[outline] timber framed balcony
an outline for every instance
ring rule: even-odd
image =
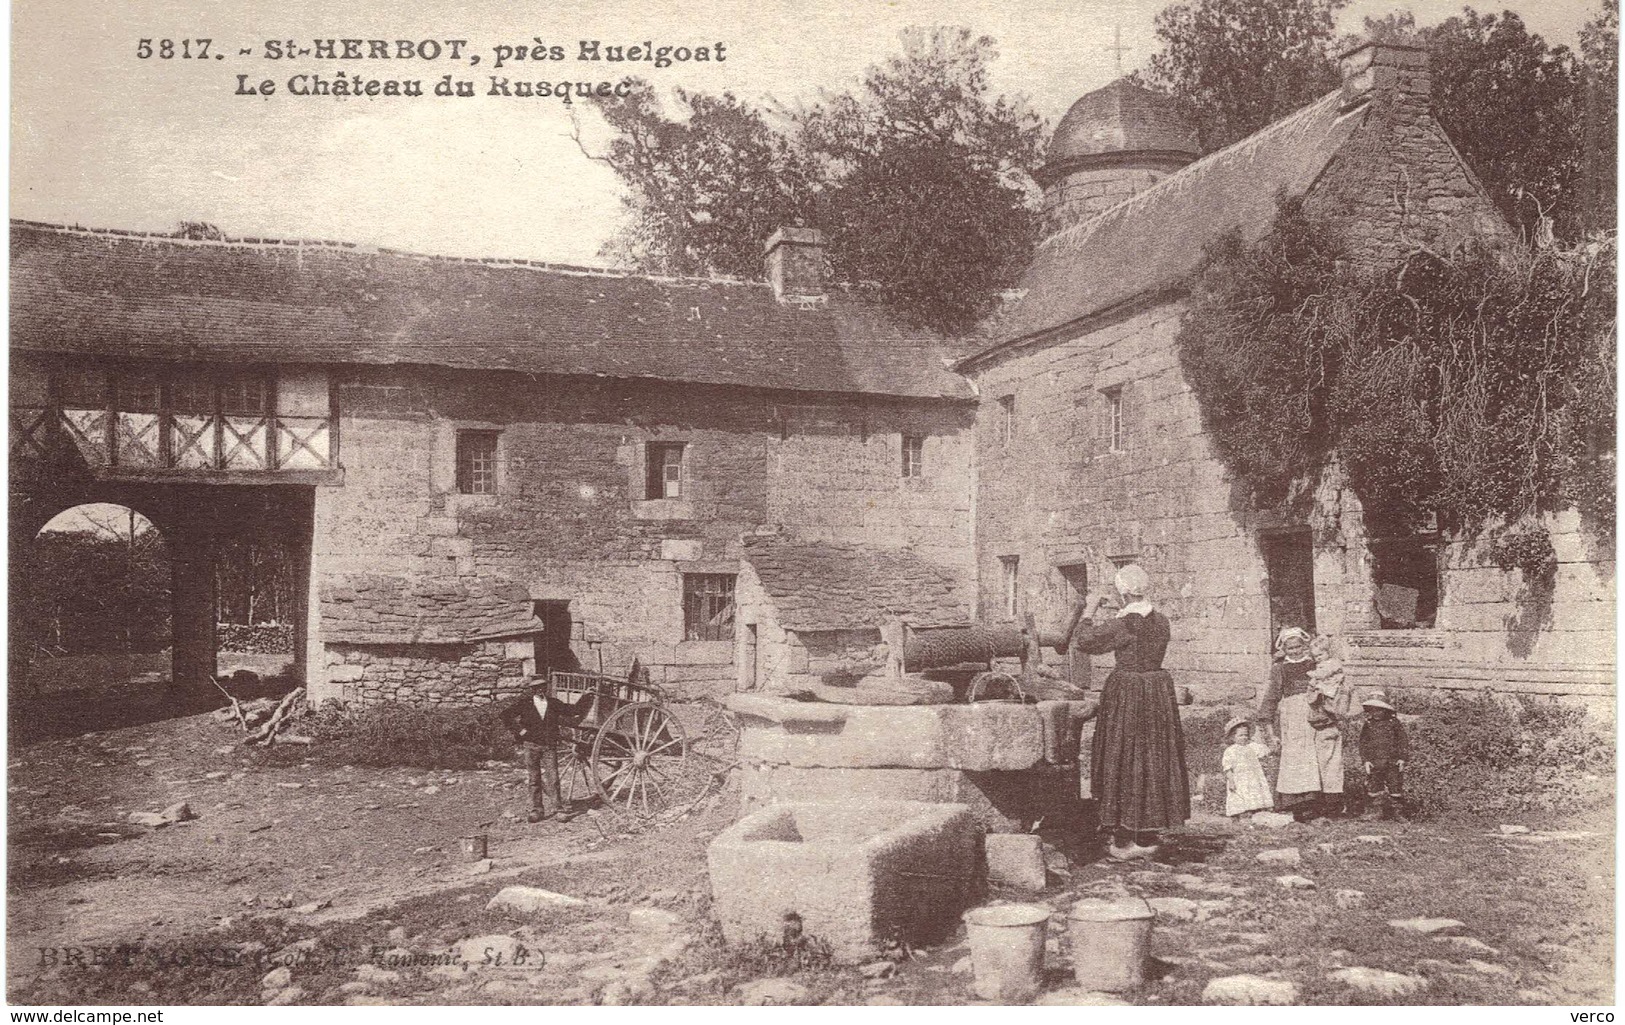
[[[41,472],[88,472],[95,477],[137,480],[212,480],[221,482],[334,484],[342,482],[336,398],[324,374],[296,374],[282,381],[272,372],[219,372],[159,370],[114,370],[56,367],[17,374],[33,380],[34,387],[13,388],[10,410],[10,454],[14,470]]]

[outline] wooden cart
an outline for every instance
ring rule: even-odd
[[[656,815],[684,793],[687,783],[685,767],[689,749],[688,738],[679,720],[664,706],[662,693],[656,686],[594,673],[551,671],[547,682],[550,696],[573,704],[584,713],[579,723],[562,727],[559,770],[561,795],[567,804],[596,794],[608,809],[642,819]]]

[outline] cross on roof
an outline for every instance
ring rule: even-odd
[[[1117,73],[1121,76],[1123,68],[1122,63],[1122,54],[1131,48],[1121,44],[1121,27],[1114,27],[1114,42],[1112,46],[1103,47],[1106,51],[1114,53]]]

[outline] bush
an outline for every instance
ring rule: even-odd
[[[1428,813],[1491,817],[1530,812],[1567,813],[1610,800],[1616,748],[1610,731],[1589,717],[1583,708],[1517,697],[1482,694],[1434,699],[1410,697],[1397,706],[1403,713],[1418,713],[1422,718],[1406,725],[1411,751],[1405,782],[1407,793]],[[1349,792],[1360,792],[1364,784],[1357,729],[1345,753]]]
[[[497,715],[499,706],[490,704],[469,708],[426,708],[387,703],[355,710],[328,706],[314,713],[308,730],[317,740],[312,750],[329,762],[380,767],[403,766],[452,769],[478,768],[487,761],[512,759],[515,743]]]

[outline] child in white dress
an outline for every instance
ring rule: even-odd
[[[1256,811],[1270,809],[1274,804],[1260,758],[1270,752],[1265,743],[1253,741],[1251,721],[1238,716],[1226,724],[1226,732],[1231,742],[1223,753],[1222,766],[1226,782],[1226,815],[1234,818]]]

